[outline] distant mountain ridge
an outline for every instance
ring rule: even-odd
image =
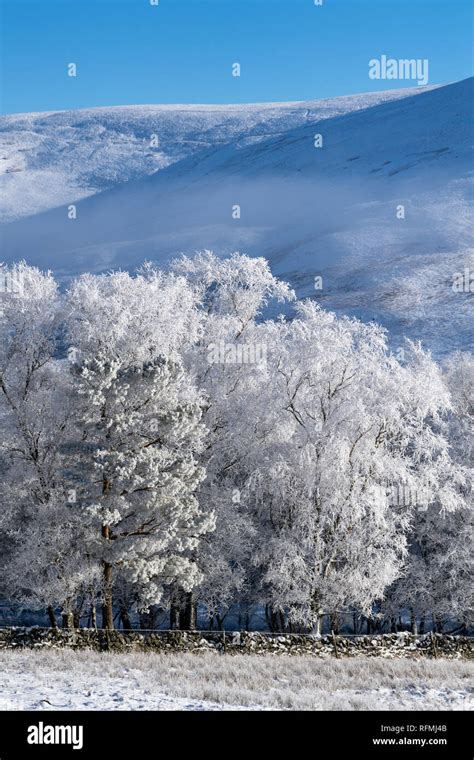
[[[61,204],[81,199],[123,182],[150,174],[204,149],[232,142],[238,146],[266,139],[302,125],[387,101],[404,97],[414,91],[405,89],[305,102],[237,105],[162,105],[122,106],[0,116],[0,181],[2,189],[0,218],[4,221],[40,212]],[[426,91],[429,87],[415,90]]]
[[[53,139],[48,161],[44,160],[45,142],[25,162],[25,183],[32,185],[35,171],[65,173],[67,165],[76,167],[65,185],[45,200],[50,210],[2,225],[3,261],[23,259],[55,271],[63,280],[88,269],[97,272],[119,267],[133,269],[147,259],[162,263],[177,255],[209,247],[223,255],[235,250],[268,258],[274,272],[293,283],[299,295],[316,298],[324,307],[387,325],[395,347],[400,345],[404,334],[419,339],[439,354],[472,347],[472,292],[457,292],[452,288],[455,272],[474,271],[472,231],[472,142],[474,79],[445,86],[379,93],[312,103],[239,107],[150,107],[151,122],[134,108],[98,109],[82,112],[7,117],[2,126],[11,137],[13,130],[49,131],[48,119],[65,121],[58,134],[72,129],[77,139],[83,129],[83,146],[60,149]],[[142,144],[159,111],[161,121],[162,167],[150,166]],[[6,178],[14,190],[10,205],[17,216],[22,203],[14,201],[22,180]],[[68,219],[67,204],[77,206],[77,219]],[[73,192],[87,192],[90,196],[77,201]],[[315,277],[322,277],[322,289],[315,288]],[[316,147],[316,135],[322,135],[322,147]],[[100,193],[101,183],[113,185]],[[110,163],[105,160],[112,144]]]

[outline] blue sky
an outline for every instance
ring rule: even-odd
[[[385,54],[394,58],[429,58],[430,84],[459,80],[471,75],[472,13],[470,0],[323,0],[323,6],[314,6],[314,0],[159,0],[159,6],[150,6],[150,0],[2,0],[2,113],[40,111],[106,105],[157,103],[233,103],[314,99],[415,84],[368,79],[368,60]],[[77,64],[77,77],[67,77],[67,64],[73,62]],[[241,77],[231,77],[231,67],[234,62],[241,63]]]

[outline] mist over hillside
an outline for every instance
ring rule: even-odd
[[[317,102],[244,106],[135,106],[3,117],[1,121],[5,146],[2,151],[7,202],[3,207],[2,258],[6,263],[21,259],[53,271],[63,282],[83,271],[103,272],[114,268],[135,269],[146,259],[163,264],[180,254],[208,248],[223,256],[236,250],[269,259],[273,273],[293,284],[299,296],[315,297],[324,307],[386,325],[395,348],[406,334],[421,341],[439,355],[472,345],[470,274],[474,269],[472,254],[472,155],[471,151],[473,78],[441,87],[368,94]],[[467,271],[467,288],[453,289],[453,276]],[[76,218],[70,219],[69,204],[74,204]],[[159,146],[150,148],[153,135]]]

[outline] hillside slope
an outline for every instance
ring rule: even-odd
[[[238,147],[275,136],[305,123],[346,113],[405,96],[408,90],[382,92],[306,102],[239,105],[153,105],[98,108],[43,113],[17,114],[0,118],[0,220],[11,220],[83,198],[132,179],[143,177],[202,150],[232,142]]]
[[[181,253],[209,247],[222,255],[236,250],[269,258],[273,271],[289,280],[301,295],[315,297],[326,307],[386,324],[397,347],[405,334],[421,339],[438,353],[471,346],[472,293],[452,291],[453,274],[474,267],[472,259],[472,155],[471,151],[473,79],[426,91],[416,90],[395,99],[346,101],[318,111],[314,104],[303,113],[293,105],[266,112],[267,122],[258,122],[226,143],[214,138],[210,147],[194,151],[147,177],[121,184],[77,203],[77,218],[69,221],[65,205],[3,226],[4,260],[24,259],[54,270],[64,279],[87,269],[99,272],[113,267],[134,268],[146,258],[162,262]],[[290,108],[293,119],[303,121],[285,130],[284,108]],[[277,133],[262,140],[269,118]],[[314,290],[314,277],[323,276],[323,290]],[[323,135],[323,148],[314,147],[315,134]],[[235,206],[240,206],[240,219],[235,218]]]

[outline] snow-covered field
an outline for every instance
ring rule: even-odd
[[[442,660],[400,660],[392,661],[372,659],[320,660],[308,657],[237,656],[209,654],[105,654],[82,651],[0,651],[0,710],[233,710],[238,709],[269,710],[472,710],[474,706],[472,683],[473,663]]]

